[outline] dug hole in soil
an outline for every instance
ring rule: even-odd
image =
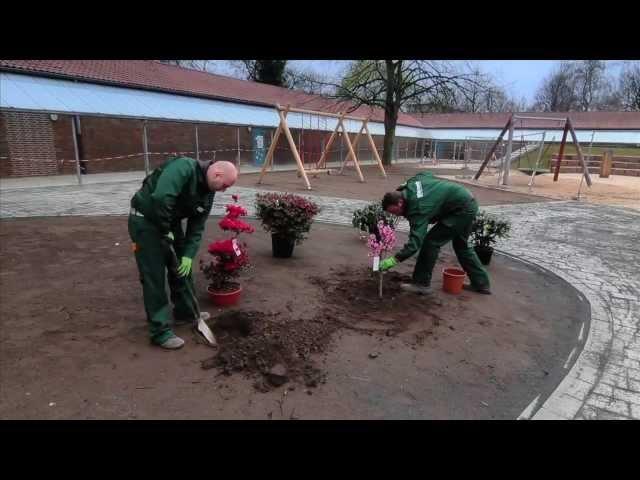
[[[434,272],[434,294],[426,297],[400,291],[399,282],[410,277],[413,259],[385,275],[383,301],[377,297],[377,277],[372,275],[366,246],[353,228],[314,224],[308,241],[296,246],[292,259],[276,259],[271,256],[271,239],[254,220],[255,234],[245,235],[254,269],[240,277],[243,293],[239,305],[222,309],[211,305],[201,271],[195,275],[201,309],[213,315],[209,322],[220,344],[217,350],[204,345],[188,325],[174,328],[187,342],[183,349],[169,352],[149,345],[141,290],[127,232],[126,217],[59,218],[3,220],[1,225],[0,364],[3,388],[0,393],[0,418],[111,418],[312,419],[514,418],[538,395],[547,396],[564,376],[563,364],[576,343],[578,331],[588,317],[588,305],[568,284],[544,271],[497,254],[489,268],[495,295],[485,296],[467,292],[452,296],[441,291],[443,266],[458,266],[450,249],[444,248]],[[206,243],[221,236],[214,217],[208,222],[200,258],[207,260]],[[399,233],[399,244],[407,238]]]

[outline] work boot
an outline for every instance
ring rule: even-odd
[[[430,294],[432,291],[430,286],[421,284],[413,283],[401,283],[400,286],[403,290],[414,293],[422,295]]]
[[[487,295],[491,295],[491,290],[487,287],[480,286],[468,285],[464,284],[463,287],[464,290],[471,291],[478,293]]]
[[[197,319],[176,319],[174,323],[177,326],[185,325],[186,324],[190,324],[194,325],[199,321],[197,320],[202,319],[204,321],[208,320],[210,318],[210,314],[207,312],[201,312],[200,315],[201,316]]]
[[[170,349],[177,349],[181,348],[184,344],[184,340],[177,336],[173,335],[159,345],[161,348]]]

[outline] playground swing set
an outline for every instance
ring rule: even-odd
[[[348,150],[345,158],[343,159],[338,173],[343,174],[345,167],[349,162],[353,163],[360,182],[365,182],[356,153],[359,142],[362,137],[366,136],[379,169],[383,177],[387,177],[384,167],[368,127],[369,118],[350,116],[345,113],[331,113],[294,108],[290,106],[282,107],[276,104],[276,109],[280,120],[267,154],[257,183],[261,184],[268,169],[273,168],[273,158],[280,136],[284,134],[298,167],[298,177],[302,177],[307,189],[312,190],[308,176],[316,177],[320,173],[332,174],[333,170],[327,167],[327,157],[331,147],[336,139],[341,136],[346,144]],[[304,119],[305,114],[310,116],[310,126],[314,115],[318,118],[317,126],[320,131],[320,118],[338,118],[337,124],[324,147],[320,142],[318,151],[320,155],[316,163],[310,168],[305,168]],[[302,124],[301,134],[298,145],[296,145],[287,121],[287,116],[290,112],[301,114]],[[352,142],[344,122],[346,120],[362,122],[360,129]],[[313,157],[313,147],[311,147],[310,156]]]
[[[506,151],[501,163],[500,174],[498,181],[505,185],[509,185],[509,173],[512,162],[516,158],[512,155],[513,149],[513,144],[514,132],[516,121],[520,120],[520,128],[524,128],[524,121],[528,120],[532,120],[554,122],[564,122],[564,130],[555,167],[553,182],[557,182],[559,176],[561,163],[563,156],[568,134],[570,133],[583,171],[582,179],[586,180],[588,187],[592,187],[592,180],[570,117],[544,117],[522,116],[512,114],[480,166],[473,178],[474,182],[479,179],[483,171],[490,161],[495,158],[495,151],[502,141],[504,136],[508,131],[508,139]],[[539,147],[539,152],[529,185],[531,190],[541,157],[544,144],[545,135],[543,134]]]

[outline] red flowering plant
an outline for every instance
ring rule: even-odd
[[[241,271],[250,267],[247,246],[245,242],[241,242],[238,238],[241,233],[254,233],[254,227],[239,218],[247,215],[247,210],[238,203],[238,195],[231,195],[235,203],[226,205],[226,215],[217,223],[223,231],[233,233],[233,237],[211,242],[208,247],[208,251],[212,258],[209,262],[200,262],[200,267],[209,282],[210,289],[216,291],[232,291],[238,289],[239,283],[232,281]]]
[[[266,193],[262,194],[256,194],[256,215],[261,221],[266,231],[276,235],[290,238],[299,244],[305,239],[305,234],[309,232],[312,223],[315,216],[319,213],[320,209],[317,204],[301,196],[288,193]]]

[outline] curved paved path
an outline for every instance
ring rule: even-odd
[[[590,325],[584,325],[576,341],[577,347],[566,360],[567,375],[548,399],[534,398],[519,418],[550,419],[640,419],[640,211],[574,202],[547,202],[538,203],[484,207],[488,211],[501,214],[513,223],[511,238],[499,245],[501,251],[550,270],[576,287],[590,301],[592,317]],[[0,218],[69,215],[122,215],[128,213],[129,200],[139,185],[139,181],[132,182],[76,186],[46,187],[0,191]],[[308,195],[323,207],[319,220],[333,223],[350,224],[352,210],[368,203],[364,201]],[[231,191],[216,196],[213,214],[221,214],[230,196]],[[233,191],[246,199],[253,196],[255,189],[234,187]],[[399,229],[408,229],[405,222]]]

